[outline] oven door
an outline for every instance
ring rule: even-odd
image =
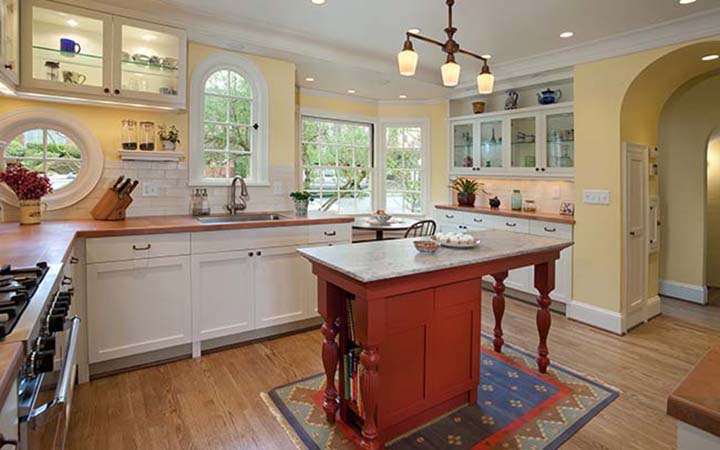
[[[57,385],[54,394],[54,398],[39,406],[34,407],[26,417],[20,419],[26,422],[26,444],[21,447],[28,450],[61,450],[65,448],[65,440],[69,424],[73,393],[76,380],[76,368],[77,345],[80,323],[80,318],[76,316],[68,319],[66,328],[67,332],[64,356]]]

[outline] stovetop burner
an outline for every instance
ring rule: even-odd
[[[22,314],[48,269],[47,264],[43,262],[31,267],[26,267],[14,268],[8,265],[0,267],[0,339],[11,332],[21,314]]]

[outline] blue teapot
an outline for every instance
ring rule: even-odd
[[[539,105],[548,105],[558,103],[562,97],[562,90],[554,90],[548,89],[537,94],[538,100]]]

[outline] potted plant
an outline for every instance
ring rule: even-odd
[[[292,199],[293,199],[295,208],[295,212],[297,216],[304,217],[308,216],[308,209],[309,203],[312,198],[312,194],[306,191],[296,191],[289,194]]]
[[[19,163],[10,162],[6,166],[5,171],[0,171],[0,182],[3,182],[14,192],[18,199],[20,208],[20,223],[28,225],[40,223],[41,219],[40,202],[41,198],[53,190],[50,180],[45,173],[35,171],[31,171]]]
[[[174,125],[167,127],[164,125],[160,125],[158,131],[158,136],[160,140],[164,151],[175,151],[177,146],[180,142],[179,136],[179,132],[178,128]]]
[[[476,198],[476,194],[480,189],[480,184],[476,180],[465,178],[457,178],[452,183],[451,188],[457,192],[458,205],[462,206],[466,206],[470,207],[474,206]]]

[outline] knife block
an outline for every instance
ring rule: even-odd
[[[126,210],[130,205],[134,199],[129,195],[120,195],[116,190],[109,188],[91,211],[91,215],[95,220],[114,221],[124,220],[126,217]]]

